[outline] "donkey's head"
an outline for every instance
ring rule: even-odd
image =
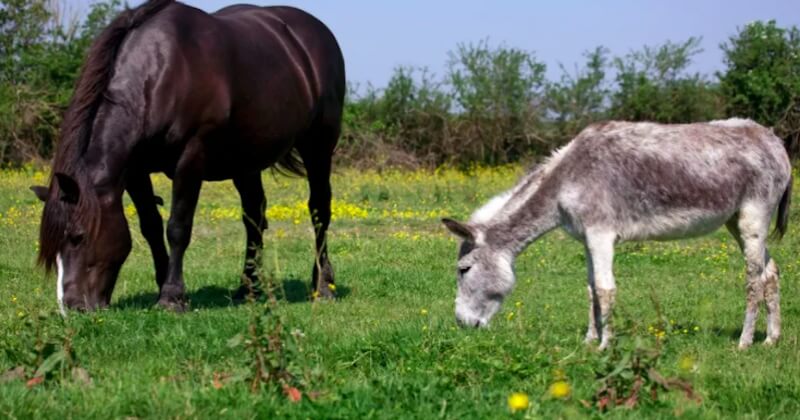
[[[461,239],[457,269],[457,294],[455,302],[456,321],[462,326],[481,327],[487,326],[492,317],[498,312],[505,297],[511,290],[515,281],[512,263],[512,256],[508,251],[494,247],[484,241],[485,235],[480,225],[460,222],[445,218],[442,222],[450,231]]]
[[[57,296],[60,309],[64,312],[64,305],[73,309],[89,310],[108,305],[120,269],[131,249],[131,238],[120,200],[99,198],[88,188],[83,187],[71,176],[56,172],[49,188],[39,185],[30,188],[45,204],[40,229],[40,245],[39,261],[49,272],[55,265],[57,272]]]

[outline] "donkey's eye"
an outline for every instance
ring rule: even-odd
[[[69,242],[74,246],[76,246],[80,244],[83,240],[85,236],[81,233],[77,233],[79,234],[69,234],[68,237]]]
[[[471,268],[471,266],[467,267],[459,267],[458,269],[459,275],[464,276]]]

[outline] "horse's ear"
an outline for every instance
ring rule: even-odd
[[[59,199],[70,204],[77,204],[80,196],[80,188],[77,182],[71,176],[61,173],[54,173],[60,189]]]
[[[442,222],[449,231],[458,236],[462,239],[469,242],[475,242],[475,233],[474,228],[468,225],[449,218],[443,218]]]
[[[43,186],[31,186],[29,190],[33,191],[36,196],[40,201],[45,202],[47,201],[49,190],[47,187]]]

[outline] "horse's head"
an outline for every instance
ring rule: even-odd
[[[460,223],[451,219],[442,219],[445,226],[453,233],[461,239],[457,269],[457,294],[455,302],[455,312],[457,321],[461,326],[482,327],[487,326],[492,317],[498,312],[505,297],[511,290],[515,281],[512,263],[512,257],[507,251],[494,248],[484,242],[484,234],[478,225]]]
[[[120,198],[112,194],[97,196],[93,188],[82,187],[72,176],[56,173],[49,187],[37,186],[31,188],[40,200],[45,203],[40,229],[40,245],[39,261],[49,272],[55,265],[57,272],[57,293],[60,309],[64,312],[64,306],[74,309],[89,310],[107,306],[110,302],[112,292],[120,269],[131,249],[131,239]]]

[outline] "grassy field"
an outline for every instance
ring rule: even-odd
[[[745,353],[735,350],[744,311],[743,261],[733,239],[724,232],[693,241],[632,244],[618,246],[616,269],[619,291],[615,321],[621,336],[616,350],[600,354],[582,343],[587,314],[583,247],[559,231],[535,243],[517,260],[518,285],[488,330],[456,329],[453,314],[456,244],[438,221],[444,215],[465,218],[487,198],[513,184],[521,169],[511,167],[460,172],[362,172],[343,170],[334,176],[334,217],[329,242],[340,295],[339,301],[309,303],[307,290],[313,256],[312,234],[305,208],[307,190],[304,180],[264,175],[269,203],[270,228],[266,235],[265,266],[283,290],[274,315],[296,339],[289,357],[303,399],[296,404],[271,385],[253,393],[246,379],[252,357],[243,347],[229,347],[229,339],[244,332],[263,309],[263,304],[231,305],[229,294],[238,285],[245,243],[237,196],[230,182],[205,185],[184,270],[192,308],[186,314],[175,314],[152,308],[157,292],[149,252],[133,216],[134,250],[122,270],[110,309],[88,314],[71,313],[64,322],[56,315],[55,280],[34,267],[40,206],[27,186],[45,181],[45,174],[33,168],[0,173],[0,317],[0,371],[23,365],[27,378],[0,380],[0,413],[7,418],[416,418],[566,418],[583,417],[796,418],[800,412],[800,307],[798,250],[800,246],[800,210],[796,204],[788,236],[771,250],[782,271],[783,338],[775,348],[756,344]],[[600,378],[610,373],[620,390],[635,383],[638,357],[644,355],[639,363],[690,384],[698,398],[677,390],[650,397],[649,380],[633,408],[598,409]],[[39,384],[25,384],[37,366],[35,351],[46,352],[45,343],[69,343],[91,382],[57,375]],[[528,396],[529,406],[511,414],[507,398],[516,391]],[[154,176],[157,192],[169,201],[169,180]],[[758,323],[757,339],[764,339],[764,311]]]

